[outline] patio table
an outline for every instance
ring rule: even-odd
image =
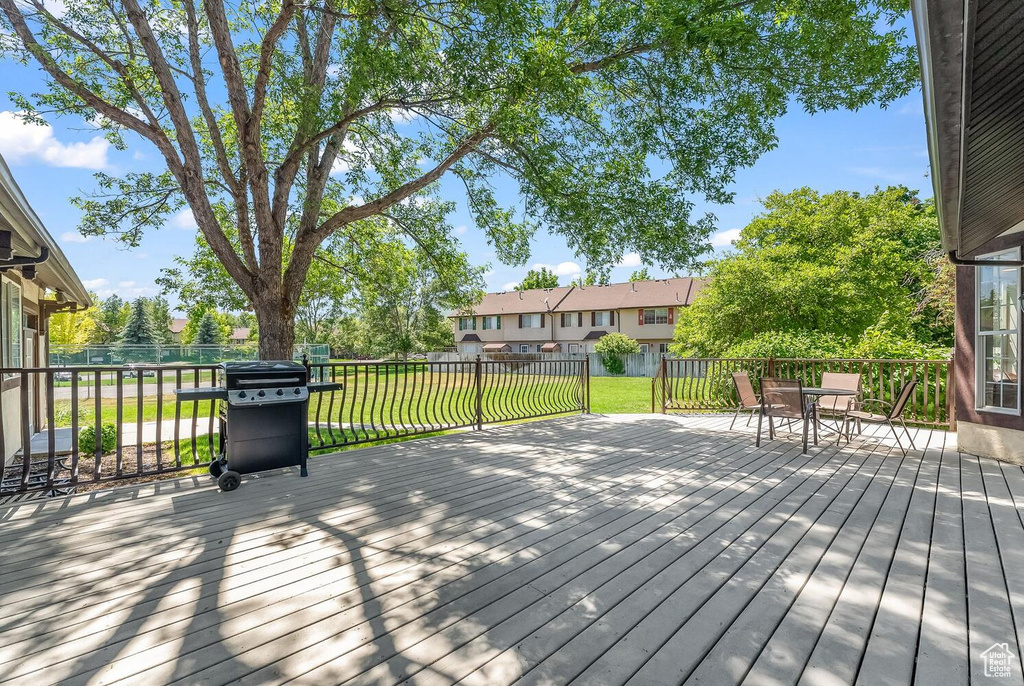
[[[803,387],[802,391],[804,397],[808,399],[806,408],[807,418],[805,421],[810,420],[813,432],[815,446],[817,444],[817,429],[820,423],[817,413],[817,399],[823,396],[855,396],[859,393],[853,390],[836,388],[818,387]],[[838,431],[840,438],[842,433]]]

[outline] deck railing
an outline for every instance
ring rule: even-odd
[[[756,389],[760,378],[766,376],[801,379],[805,386],[820,386],[823,372],[858,373],[861,377],[861,398],[891,402],[904,384],[916,378],[918,385],[905,411],[904,420],[923,426],[952,429],[954,420],[952,385],[952,360],[841,359],[779,358],[664,358],[652,379],[652,412],[685,411],[719,411],[735,409],[739,401],[732,378],[732,372],[747,372]]]
[[[176,402],[174,389],[219,385],[219,366],[135,366],[127,367],[72,367],[0,370],[6,390],[0,397],[0,497],[43,492],[58,495],[114,481],[181,473],[206,465],[218,449],[218,400]],[[310,449],[314,451],[331,451],[348,446],[492,424],[589,411],[589,374],[585,360],[566,360],[439,362],[358,362],[309,365],[311,379],[340,382],[341,390],[312,395],[309,406]]]

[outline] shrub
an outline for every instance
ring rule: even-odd
[[[117,431],[115,425],[111,424],[103,424],[101,428],[101,444],[103,453],[107,453],[111,452],[116,448],[117,436]],[[92,452],[95,448],[95,444],[96,438],[94,426],[86,426],[81,431],[79,435],[79,442],[80,450],[87,453]]]
[[[637,341],[622,333],[610,333],[601,337],[595,345],[594,351],[602,356],[602,362],[606,370],[612,374],[621,374],[625,372],[625,365],[621,356],[640,353],[641,349]]]

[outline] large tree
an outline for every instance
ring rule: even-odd
[[[858,341],[869,331],[886,331],[901,337],[947,346],[952,344],[951,328],[938,328],[920,318],[944,310],[949,293],[932,287],[937,279],[933,256],[939,246],[939,230],[933,203],[921,201],[905,187],[893,187],[866,195],[844,191],[822,194],[805,187],[788,193],[774,192],[764,200],[765,211],[744,228],[733,252],[709,263],[710,281],[691,306],[681,310],[676,332],[676,351],[685,355],[717,356],[745,341],[780,339],[779,332],[791,332],[807,339]],[[926,304],[924,293],[934,296]]]
[[[546,267],[542,266],[538,269],[530,269],[515,290],[523,291],[535,289],[548,289],[558,287],[559,283],[559,279],[557,275]]]
[[[262,357],[290,356],[301,287],[320,244],[333,235],[345,237],[368,221],[388,221],[437,261],[457,253],[450,225],[421,220],[432,211],[419,202],[447,173],[464,188],[473,219],[504,262],[523,263],[538,224],[562,236],[592,270],[616,263],[627,251],[672,270],[686,267],[707,248],[714,217],[693,214],[693,201],[727,202],[734,173],[776,144],[773,122],[795,103],[810,112],[893,102],[917,82],[914,48],[896,22],[907,13],[904,0],[664,0],[650,3],[613,0],[252,0],[230,4],[219,0],[80,0],[60,4],[37,0],[0,0],[0,49],[12,58],[41,65],[46,83],[38,94],[21,96],[19,106],[30,119],[52,112],[89,118],[121,146],[143,139],[159,151],[164,168],[115,176],[99,174],[97,196],[81,199],[84,233],[116,232],[130,244],[183,208],[192,216],[208,246],[257,313]],[[499,175],[512,181],[519,201],[491,183]]]

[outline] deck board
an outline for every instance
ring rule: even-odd
[[[581,684],[665,683],[950,684],[984,680],[979,651],[1004,640],[1018,656],[1024,615],[1024,472],[1020,467],[957,453],[954,434],[917,429],[915,450],[904,458],[890,438],[872,427],[847,445],[824,440],[804,456],[794,434],[753,447],[753,427],[728,431],[729,416],[564,418],[367,448],[313,459],[309,480],[287,470],[249,479],[233,494],[220,494],[209,478],[190,478],[0,507],[0,684],[252,683]],[[1012,679],[998,682],[1021,684],[1019,660]]]

